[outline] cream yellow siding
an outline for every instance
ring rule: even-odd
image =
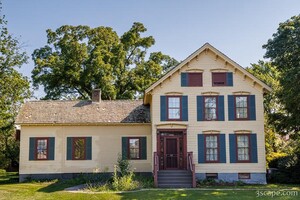
[[[265,172],[265,156],[264,133],[263,102],[263,89],[261,85],[255,83],[252,79],[248,78],[241,71],[236,70],[236,66],[231,65],[211,51],[204,51],[168,78],[151,91],[152,99],[151,105],[152,135],[152,139],[153,143],[152,148],[153,152],[157,151],[156,140],[156,131],[158,127],[163,127],[164,123],[168,127],[172,127],[172,123],[176,124],[175,128],[181,124],[187,126],[187,151],[192,151],[194,156],[194,161],[196,165],[196,173],[208,173],[255,172]],[[226,134],[226,163],[222,164],[198,164],[198,150],[197,135],[208,130],[216,130]],[[239,130],[249,130],[253,133],[257,133],[258,163],[230,163],[229,150],[229,134]],[[181,93],[188,96],[188,121],[184,122],[177,121],[175,122],[165,122],[160,121],[160,96],[169,94],[174,92]],[[240,92],[243,91],[256,96],[256,121],[228,121],[228,95],[232,95],[236,92]],[[197,106],[196,97],[206,92],[215,92],[224,95],[225,121],[197,121]],[[203,71],[203,87],[181,87],[181,72],[187,72],[189,71]],[[233,87],[212,87],[212,71],[224,71],[233,72]]]
[[[63,173],[99,172],[112,172],[113,168],[117,161],[118,154],[121,154],[122,148],[122,137],[147,137],[147,160],[134,160],[130,161],[135,172],[151,172],[151,157],[152,153],[151,126],[150,124],[140,125],[90,126],[30,126],[22,125],[21,129],[20,158],[20,167],[19,174],[40,174]],[[29,160],[29,137],[55,137],[55,156],[54,160],[44,161],[33,161]],[[92,160],[83,160],[79,161],[71,160],[66,160],[67,148],[66,143],[67,141],[67,137],[92,137]]]

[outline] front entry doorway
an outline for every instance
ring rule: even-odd
[[[157,149],[159,160],[159,169],[162,170],[179,170],[186,169],[186,159],[187,154],[186,145],[186,130],[158,130],[157,137]]]

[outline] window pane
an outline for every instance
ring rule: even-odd
[[[74,138],[73,141],[74,141],[73,145],[74,151],[74,159],[78,159],[81,160],[85,159],[85,139],[83,138]]]
[[[205,100],[205,119],[208,120],[215,120],[217,118],[217,114],[216,114],[217,112],[216,97],[205,97],[204,102]]]
[[[140,139],[129,139],[129,153],[130,159],[139,159],[140,157]]]
[[[209,161],[217,161],[218,159],[218,143],[217,136],[213,135],[215,136],[207,136],[205,137],[206,147],[206,160]]]
[[[168,100],[169,108],[179,108],[180,106],[180,98],[178,97],[169,97]]]
[[[180,97],[169,97],[168,100],[168,119],[180,119]]]
[[[37,159],[47,159],[47,139],[37,139]]]
[[[238,97],[235,97],[236,103],[236,118],[242,118],[240,119],[247,118],[248,118],[248,108],[247,97],[244,96],[240,97],[236,96]]]
[[[249,137],[246,135],[238,135],[237,138],[237,145],[238,160],[242,161],[245,160],[249,160]]]

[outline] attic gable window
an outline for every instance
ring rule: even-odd
[[[233,76],[231,72],[213,72],[212,75],[212,86],[233,86]]]
[[[184,86],[191,87],[202,87],[203,85],[203,80],[202,76],[203,77],[202,73],[198,72],[189,72],[187,73],[181,73],[181,86],[186,87]]]

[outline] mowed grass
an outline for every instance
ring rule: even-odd
[[[23,200],[56,199],[61,200],[70,199],[81,200],[113,199],[140,199],[144,200],[151,199],[151,200],[158,199],[166,200],[167,199],[199,199],[208,200],[217,199],[231,200],[238,199],[236,200],[269,199],[300,199],[300,186],[280,185],[254,186],[241,186],[233,187],[235,186],[221,187],[209,187],[194,189],[179,189],[175,190],[165,189],[154,189],[120,193],[72,193],[63,190],[66,188],[74,185],[74,182],[70,181],[35,182],[29,183],[17,183],[15,180],[13,181],[0,175],[0,199],[15,200],[25,199]],[[298,196],[265,196],[257,197],[257,190],[264,191],[282,191],[285,189],[298,192]],[[16,177],[11,175],[14,179]]]

